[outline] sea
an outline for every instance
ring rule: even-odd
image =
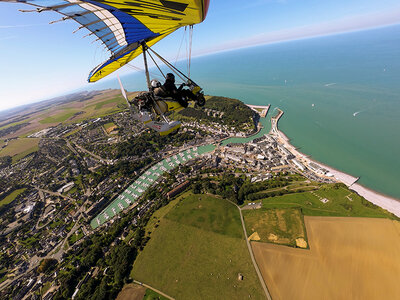
[[[247,104],[262,105],[272,104],[267,118],[276,114],[276,107],[281,109],[285,112],[279,123],[279,127],[299,150],[316,160],[359,178],[359,183],[375,191],[400,199],[400,25],[368,30],[276,43],[222,52],[192,59],[191,68],[191,76],[204,90],[206,94],[236,98]],[[143,73],[136,73],[122,78],[128,91],[142,90],[146,87]],[[103,87],[119,88],[115,80],[111,82],[104,82]]]

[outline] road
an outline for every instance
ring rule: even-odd
[[[252,250],[251,245],[247,236],[247,234],[243,217],[241,209],[237,204],[229,200],[226,201],[228,201],[237,207],[239,211],[243,230],[245,238],[249,253],[260,282],[261,284],[267,299],[272,300],[272,298],[269,292],[265,282],[259,269],[257,264]]]
[[[80,150],[88,154],[94,158],[102,163],[105,163],[109,165],[112,164],[112,161],[108,159],[105,159],[97,155],[82,147],[76,144],[73,145],[78,148]]]

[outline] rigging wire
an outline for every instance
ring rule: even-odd
[[[166,65],[181,79],[186,82],[185,77],[187,80],[191,80],[187,76],[178,69],[165,59],[159,55],[159,54],[149,47],[148,46],[148,50],[149,50],[155,55]]]
[[[125,65],[132,69],[138,71],[142,73],[145,73],[145,70],[139,67],[133,65],[129,63],[128,63]],[[154,77],[160,77],[160,75],[155,73],[149,72],[149,74],[150,74]]]
[[[193,25],[190,25],[189,28],[189,47],[188,64],[188,76],[190,79],[191,62],[192,48],[193,32]]]
[[[185,26],[182,37],[178,51],[177,56],[176,56],[174,65],[176,65],[180,55],[181,50],[184,40],[186,40],[186,34],[187,26]]]
[[[150,52],[146,52],[148,53],[150,58],[151,58],[153,62],[156,66],[164,78],[166,78],[166,77],[160,68],[157,63],[154,59]]]

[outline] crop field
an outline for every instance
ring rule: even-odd
[[[110,99],[100,99],[96,101],[90,101],[82,106],[83,105],[78,106],[73,102],[67,106],[57,108],[53,108],[49,111],[41,115],[40,123],[45,124],[64,123],[79,122],[88,119],[99,117],[113,113],[123,110],[123,105],[125,105],[125,100],[120,96],[114,96]]]
[[[294,209],[268,209],[244,210],[243,214],[246,226],[248,237],[255,233],[259,234],[257,239],[261,242],[269,242],[279,244],[283,244],[292,246],[296,246],[296,239],[302,238],[305,242],[307,240],[303,216],[300,209],[292,208]]]
[[[20,139],[12,140],[10,141],[7,146],[0,151],[0,156],[11,156],[13,160],[13,162],[17,161],[25,156],[38,150],[38,147],[39,139],[31,138],[18,138]]]
[[[273,299],[397,299],[400,294],[400,287],[398,283],[400,271],[400,223],[394,220],[374,218],[309,217],[304,217],[310,246],[310,250],[299,249],[267,243],[251,242],[256,259]]]
[[[4,205],[8,204],[15,200],[15,198],[26,190],[27,189],[23,188],[21,189],[15,190],[7,196],[4,198],[0,200],[0,207]]]
[[[112,122],[108,123],[103,125],[103,126],[106,131],[108,134],[117,128],[117,126]]]
[[[8,128],[17,125],[29,122],[30,124],[19,129],[9,133],[5,138],[18,137],[25,137],[31,134],[59,123],[78,123],[88,119],[92,119],[104,116],[125,110],[127,106],[126,103],[119,90],[108,90],[88,100],[81,101],[81,100],[72,101],[65,104],[51,105],[46,109],[30,110],[29,115],[26,119],[20,120],[14,122],[10,121],[4,122],[0,126],[0,130]],[[130,93],[128,98],[132,98],[136,93]]]
[[[81,111],[74,109],[66,109],[55,113],[50,116],[46,117],[39,121],[43,124],[56,123],[60,123],[64,122],[72,117]]]
[[[315,191],[305,192],[301,193],[289,194],[268,198],[262,200],[262,208],[301,208],[302,214],[310,216],[338,216],[361,217],[368,217],[387,218],[398,219],[394,215],[383,209],[374,205],[358,195],[342,187],[336,188],[332,185],[326,185]]]
[[[151,235],[151,239],[137,258],[133,266],[131,277],[156,288],[176,299],[250,299],[264,299],[263,293],[249,255],[242,231],[239,214],[235,206],[221,199],[206,195],[195,195],[191,194],[180,201],[159,221],[158,226]],[[244,281],[238,280],[238,273],[244,274]]]

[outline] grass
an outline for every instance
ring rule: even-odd
[[[49,290],[52,284],[52,283],[53,282],[49,281],[45,283],[41,289],[40,293],[42,297],[48,290]]]
[[[147,289],[145,294],[143,298],[143,300],[166,300],[169,299],[165,297],[150,289]]]
[[[53,220],[49,225],[50,228],[53,229],[61,225],[62,223],[63,225],[63,220],[59,219],[55,220]]]
[[[70,136],[78,132],[83,128],[81,127],[79,127],[75,129],[70,131],[71,132],[66,133],[63,137],[65,138]]]
[[[222,234],[237,238],[241,238],[243,237],[241,224],[239,215],[236,208],[232,204],[227,201],[207,195],[191,194],[182,201],[176,205],[176,209],[172,210],[166,217],[170,220],[180,223],[196,227],[205,230],[212,231],[216,233]]]
[[[125,100],[120,96],[119,96],[106,100],[102,101],[95,104],[94,103],[95,110],[99,110],[103,108],[104,105],[111,104],[111,103],[116,104],[113,106],[117,106],[117,104],[125,104]]]
[[[7,280],[8,278],[8,277],[4,275],[4,276],[0,278],[0,283],[1,283]]]
[[[4,198],[0,200],[0,207],[4,205],[8,204],[15,200],[17,196],[24,192],[27,189],[25,188],[21,188],[23,189],[18,189],[13,191],[12,193],[8,195]]]
[[[81,239],[84,235],[81,229],[78,229],[77,231],[68,238],[68,241],[69,245],[73,245],[73,244]]]
[[[260,238],[260,242],[270,242],[278,244],[282,244],[292,246],[296,246],[296,239],[299,238],[306,240],[306,231],[303,216],[300,209],[294,208],[288,209],[268,209],[244,210],[243,214],[246,225],[247,234],[249,236],[255,232],[257,232]]]
[[[81,110],[75,109],[65,109],[67,110],[62,110],[62,111],[52,116],[49,116],[39,121],[39,122],[43,124],[56,123],[60,123],[64,122],[75,115],[75,114],[79,112]]]
[[[168,295],[177,299],[250,299],[263,299],[263,293],[250,259],[247,247],[243,237],[238,209],[233,205],[214,196],[186,194],[179,203],[174,206],[159,223],[159,225],[151,235],[151,239],[135,261],[131,275],[135,279],[160,289]],[[238,272],[244,275],[244,281],[237,280]]]
[[[6,276],[7,274],[7,270],[4,266],[1,270],[0,268],[0,283],[6,280],[7,280],[8,277]]]
[[[303,214],[310,216],[332,216],[355,217],[367,217],[382,218],[399,219],[389,212],[379,207],[374,205],[355,193],[343,187],[335,188],[334,185],[328,184],[330,185],[323,185],[319,190],[312,192],[307,192],[290,194],[263,199],[262,202],[263,208],[301,208]],[[325,199],[330,200],[326,203],[323,203],[320,199]],[[353,200],[351,201],[345,196],[347,196]]]
[[[167,214],[175,207],[175,205],[179,203],[179,201],[185,197],[189,197],[188,196],[190,192],[184,192],[184,193],[180,195],[175,199],[171,201],[165,206],[162,207],[155,212],[154,213],[151,218],[148,222],[145,228],[146,233],[147,232],[153,232],[159,225],[159,223],[165,216]]]
[[[11,156],[12,158],[13,163],[30,154],[37,151],[38,149],[39,139],[35,138],[18,138],[20,139],[11,140],[6,147],[1,150],[0,152],[0,156]]]
[[[118,127],[112,122],[110,122],[103,125],[103,126],[106,131],[109,134],[110,133]]]
[[[20,125],[21,124],[26,123],[32,120],[34,118],[30,118],[26,119],[19,121],[11,123],[8,124],[0,127],[0,130],[6,129],[16,125]]]
[[[107,96],[96,101],[92,101],[83,107],[75,108],[73,106],[61,107],[56,108],[38,117],[43,118],[38,121],[42,124],[59,123],[63,123],[80,122],[88,119],[100,117],[104,116],[121,111],[122,109],[116,106],[119,104],[124,104],[125,100],[121,96],[113,97],[113,98],[104,100]],[[111,106],[107,104],[115,104]]]
[[[34,234],[36,235],[31,236],[24,240],[20,240],[21,244],[25,246],[26,248],[30,249],[35,245],[38,243],[39,238],[39,234]]]

